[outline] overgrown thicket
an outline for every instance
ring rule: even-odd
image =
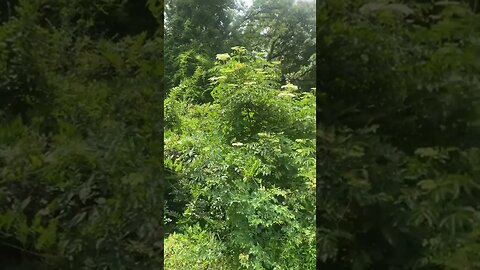
[[[192,1],[166,1],[166,38],[165,42],[168,95],[165,101],[165,164],[169,183],[166,204],[165,268],[173,269],[315,269],[315,45],[315,2],[299,2],[291,0],[255,1],[248,7],[239,5],[238,1],[219,0],[204,2]]]
[[[162,124],[163,112],[161,104],[163,64],[163,1],[114,1],[19,0],[2,2],[0,36],[0,269],[158,269],[162,262],[162,189],[159,174],[162,167]]]
[[[165,0],[165,40],[163,36],[164,0],[7,0],[0,2],[0,269],[159,269],[163,263],[163,233],[165,229],[165,267],[169,269],[314,269],[316,259],[319,269],[480,269],[480,152],[478,140],[480,136],[480,2],[476,0],[447,1],[427,0],[319,0],[315,21],[314,1],[276,0],[255,0],[250,7],[233,0]]]
[[[476,3],[448,1],[340,1],[326,1],[318,11],[318,64],[318,95],[317,118],[318,122],[317,153],[317,254],[320,269],[476,269],[480,267],[479,225],[480,209],[478,202],[480,183],[479,119],[480,20]]]
[[[176,186],[181,190],[175,195],[183,197],[185,204],[172,232],[166,240],[166,265],[168,269],[201,269],[208,266],[218,269],[313,269],[315,258],[315,217],[314,212],[315,188],[315,98],[311,93],[299,91],[293,84],[279,85],[279,72],[277,64],[266,61],[263,55],[251,54],[241,47],[234,47],[232,54],[220,54],[212,72],[216,72],[216,76],[211,77],[213,102],[197,105],[173,98],[166,99],[166,107],[171,118],[170,127],[166,132],[166,167],[178,173]],[[180,239],[195,239],[199,242]]]
[[[317,137],[316,226],[318,267],[328,269],[477,269],[480,264],[478,195],[480,186],[479,113],[480,24],[477,1],[383,1],[341,0],[320,2],[317,11],[317,55],[312,57],[308,31],[298,31],[297,26],[308,26],[308,11],[292,1],[258,1],[232,19],[225,44],[229,46],[240,44],[252,51],[265,53],[263,60],[271,63],[281,61],[273,82],[261,75],[269,72],[267,66],[255,67],[258,60],[243,60],[238,46],[231,52],[223,48],[210,47],[208,52],[197,52],[195,45],[177,55],[179,81],[174,81],[167,102],[167,167],[171,170],[170,193],[167,203],[168,222],[167,265],[173,269],[216,266],[220,269],[300,269],[313,267],[309,259],[310,219],[302,215],[311,211],[307,175],[313,171],[313,164],[308,164],[309,156],[300,156],[304,163],[297,163],[295,154],[310,152],[312,148],[295,149],[305,139],[298,130],[308,131],[312,124],[310,120],[280,106],[274,95],[293,98],[285,108],[311,108],[299,94],[315,86],[308,83],[316,59]],[[167,44],[175,44],[168,34],[187,29],[198,38],[204,37],[200,28],[186,22],[181,29],[169,24],[167,11]],[[253,67],[255,73],[243,73],[244,65]],[[279,224],[270,221],[267,213],[274,213]],[[266,143],[273,133],[278,145]],[[300,86],[299,92],[280,91],[294,88]],[[262,175],[262,165],[271,168]],[[269,85],[266,93],[260,81]],[[219,61],[210,60],[215,53]],[[285,191],[293,192],[281,199]],[[294,227],[295,237],[288,233]],[[301,80],[293,75],[305,75]],[[294,220],[284,219],[294,214]],[[306,229],[302,235],[297,228]],[[242,155],[242,159],[229,158]],[[297,200],[301,193],[305,199]]]

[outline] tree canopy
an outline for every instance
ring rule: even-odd
[[[450,270],[472,270],[480,268],[480,143],[480,0],[400,0],[254,0],[248,5],[239,0],[97,0],[5,0],[0,2],[0,269],[100,269],[104,270],[139,269],[229,269]]]

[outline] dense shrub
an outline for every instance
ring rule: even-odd
[[[295,86],[290,84],[281,86],[279,77],[278,64],[266,61],[262,55],[252,54],[241,47],[234,47],[231,54],[219,54],[211,76],[213,101],[205,104],[194,104],[168,97],[166,103],[172,105],[166,113],[176,116],[177,122],[166,130],[166,167],[178,173],[178,188],[183,191],[185,208],[174,228],[176,232],[185,232],[198,224],[225,248],[217,250],[219,257],[225,257],[229,269],[314,269],[315,218],[314,213],[315,169],[314,154],[315,106],[313,94],[299,92]],[[172,234],[167,238],[166,249],[179,250],[178,234]],[[184,269],[181,261],[171,258],[170,269]],[[192,251],[190,261],[206,260],[202,255]],[[187,233],[190,240],[196,238]]]

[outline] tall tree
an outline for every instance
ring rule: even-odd
[[[198,62],[195,55],[203,55],[210,56],[224,51],[228,48],[227,43],[231,33],[232,10],[235,6],[235,0],[218,0],[206,1],[184,0],[169,0],[165,1],[166,17],[165,27],[166,27],[165,43],[167,90],[180,83],[181,79],[192,75]],[[182,60],[181,57],[187,54],[189,51],[192,56]],[[185,74],[178,75],[177,72],[182,69],[187,70]],[[186,67],[181,65],[183,64],[188,66]],[[181,63],[185,61],[188,63]]]
[[[241,16],[237,16],[234,25],[238,32],[236,37],[242,45],[252,50],[266,52],[268,60],[277,61],[282,61],[281,67],[282,72],[287,79],[300,86],[304,90],[310,90],[310,88],[315,87],[315,71],[316,37],[315,28],[316,24],[315,1],[281,0],[256,0]]]

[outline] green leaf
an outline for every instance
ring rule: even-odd
[[[431,158],[439,156],[439,151],[435,149],[431,148],[419,148],[415,150],[415,154],[421,157],[431,157]]]
[[[433,180],[427,179],[429,180],[423,180],[417,183],[419,184],[416,184],[422,188],[422,189],[427,190],[432,190],[436,188],[437,186],[436,182]]]

